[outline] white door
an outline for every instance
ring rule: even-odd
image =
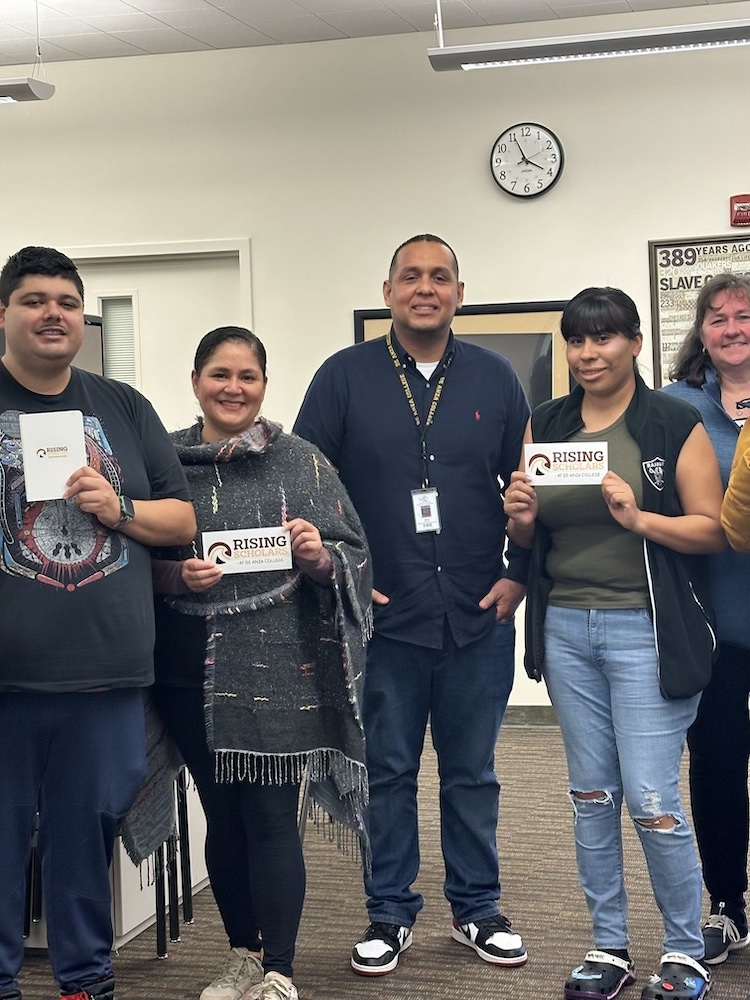
[[[132,305],[134,368],[133,384],[151,400],[169,431],[193,422],[197,408],[189,382],[196,347],[203,334],[216,327],[226,325],[242,325],[239,262],[237,254],[212,254],[146,258],[145,257],[110,259],[103,262],[87,260],[78,265],[85,286],[85,312],[105,315],[105,374],[111,374],[107,367],[107,300],[125,300],[126,307]]]

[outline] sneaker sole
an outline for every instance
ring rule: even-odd
[[[719,955],[710,959],[704,957],[703,961],[706,965],[713,966],[721,964],[728,959],[730,952],[736,951],[745,948],[750,942],[750,931],[745,937],[736,942],[732,942],[728,944],[726,950]]]
[[[400,956],[413,944],[413,936],[410,931],[400,950],[388,964],[376,967],[370,966],[358,965],[352,955],[350,962],[351,967],[357,974],[370,977],[375,977],[385,975],[395,970],[398,964]]]
[[[503,958],[492,955],[484,951],[478,946],[464,935],[458,928],[451,927],[451,935],[453,940],[470,947],[487,963],[507,967],[515,967],[524,965],[528,960],[528,955],[526,951],[520,956],[516,956],[508,958]]]

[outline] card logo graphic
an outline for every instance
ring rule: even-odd
[[[232,551],[230,546],[224,542],[215,542],[208,547],[206,555],[207,560],[222,565],[230,561],[232,557]]]
[[[533,476],[542,476],[547,474],[551,468],[551,461],[547,454],[535,454],[530,459],[528,465],[529,474]]]

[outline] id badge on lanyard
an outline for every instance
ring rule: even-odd
[[[437,489],[433,487],[427,487],[417,490],[412,490],[411,494],[415,524],[416,533],[433,532],[440,532],[441,528]]]
[[[411,496],[415,526],[415,532],[420,533],[433,532],[440,533],[441,527],[437,489],[429,485],[428,466],[426,447],[426,432],[433,422],[446,379],[446,371],[451,359],[443,361],[441,375],[438,380],[425,423],[423,428],[414,398],[398,357],[392,345],[390,330],[385,340],[390,355],[420,436],[423,470],[423,480],[422,487],[411,491]]]

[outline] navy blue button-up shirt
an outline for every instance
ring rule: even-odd
[[[445,370],[445,383],[432,424],[425,433],[429,484],[437,489],[442,531],[416,533],[411,492],[421,487],[424,476],[420,434],[384,338],[348,347],[324,362],[309,386],[293,432],[317,445],[337,468],[366,529],[373,560],[374,587],[389,597],[389,603],[375,608],[375,630],[384,636],[432,648],[442,647],[446,615],[454,640],[461,647],[489,633],[495,618],[495,608],[480,610],[478,603],[502,575],[526,583],[527,553],[513,547],[508,568],[503,561],[506,522],[500,491],[518,466],[529,409],[523,389],[508,361],[493,352],[450,336],[445,357],[429,380],[425,379],[392,333],[393,343],[424,425],[440,374]]]

